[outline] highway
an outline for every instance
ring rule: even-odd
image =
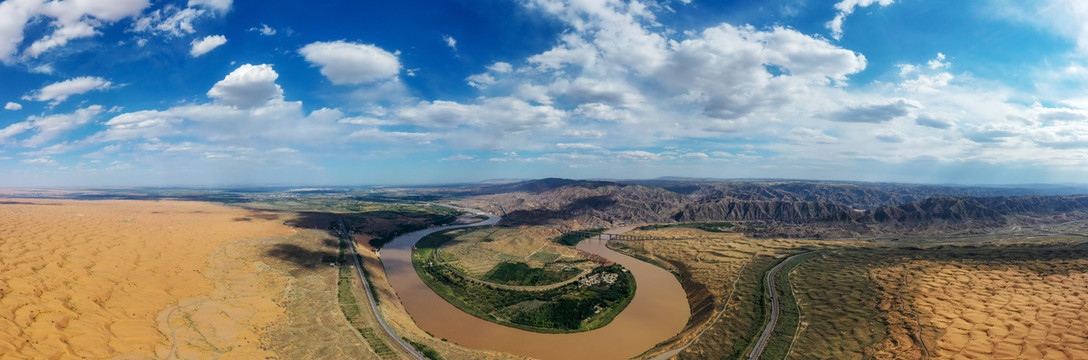
[[[348,242],[348,247],[361,283],[363,291],[366,295],[369,307],[372,314],[377,320],[381,328],[396,344],[399,347],[414,358],[420,360],[428,359],[418,352],[415,348],[408,344],[391,329],[384,320],[377,306],[376,299],[373,298],[369,283],[363,271],[363,264],[359,262],[359,257],[356,253],[355,245],[349,229],[346,225],[342,217],[338,216],[342,231],[343,240]]]
[[[770,297],[771,301],[771,312],[767,324],[749,356],[747,360],[754,360],[759,359],[763,352],[767,342],[773,333],[778,321],[780,310],[778,295],[775,287],[774,278],[781,269],[800,256],[809,253],[803,253],[794,255],[784,260],[769,271],[765,279]]]

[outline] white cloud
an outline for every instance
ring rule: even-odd
[[[504,62],[496,62],[486,67],[491,71],[498,73],[506,73],[510,72],[514,69],[511,64]]]
[[[56,71],[51,64],[45,64],[32,67],[28,70],[32,73],[43,74],[52,74]]]
[[[7,102],[5,106],[4,107],[5,110],[15,111],[20,110],[22,109],[22,105],[18,103],[12,102]]]
[[[466,78],[467,83],[471,86],[476,88],[481,89],[485,88],[496,83],[496,79],[491,75],[487,73],[478,74],[472,75]]]
[[[390,120],[364,116],[358,116],[354,117],[343,118],[336,121],[339,123],[346,124],[361,125],[372,126],[395,125],[396,123]]]
[[[332,42],[314,42],[303,47],[298,51],[309,62],[314,66],[320,67],[320,72],[334,84],[356,84],[369,83],[394,78],[399,74],[401,66],[396,53],[391,53],[373,45],[340,41]]]
[[[21,141],[21,145],[28,147],[37,147],[49,142],[80,126],[89,122],[97,115],[104,111],[103,107],[98,105],[92,105],[68,114],[56,114],[45,116],[29,116],[26,121],[11,124],[0,131],[0,142],[30,131],[35,131],[33,135]]]
[[[144,139],[157,141],[177,137],[197,138],[209,143],[224,143],[232,145],[250,144],[255,148],[263,148],[273,144],[278,148],[291,144],[328,148],[344,141],[341,135],[352,131],[343,119],[344,115],[340,110],[324,108],[305,114],[301,102],[284,101],[283,91],[275,81],[279,76],[270,65],[243,64],[212,87],[207,93],[208,97],[214,99],[214,103],[181,105],[161,110],[145,110],[120,114],[105,122],[106,129],[88,138],[90,142],[108,142]],[[215,153],[223,151],[203,149]]]
[[[39,158],[29,159],[20,160],[20,162],[24,164],[37,165],[49,165],[54,166],[58,164],[55,160],[44,157]]]
[[[1077,44],[1077,51],[1081,56],[1088,55],[1088,2],[1077,0],[1049,0],[1031,1],[991,0],[992,4],[987,5],[987,9],[996,12],[997,16],[1029,24],[1055,33],[1071,40]]]
[[[457,50],[457,41],[451,36],[447,35],[443,35],[442,40],[443,38],[443,42],[445,42],[447,46],[454,50]]]
[[[825,26],[832,31],[832,37],[836,39],[841,39],[843,32],[843,25],[845,18],[853,13],[857,7],[867,7],[876,4],[883,6],[887,6],[892,4],[895,0],[842,0],[837,3],[834,6],[838,12],[833,20],[829,21]]]
[[[190,7],[202,6],[221,12],[225,12],[229,10],[232,6],[233,0],[189,0],[188,5]]]
[[[283,100],[283,90],[275,82],[279,75],[273,70],[271,65],[265,64],[258,65],[244,64],[229,74],[222,80],[218,82],[207,92],[208,96],[219,100],[224,104],[244,109],[256,107],[272,101]]]
[[[590,130],[567,130],[561,135],[565,137],[582,138],[601,138],[606,134],[602,131]]]
[[[7,63],[15,61],[20,51],[19,45],[25,43],[24,32],[26,26],[40,18],[48,19],[48,28],[53,31],[41,38],[33,40],[22,51],[22,59],[34,58],[51,49],[65,45],[71,40],[99,35],[98,28],[125,18],[135,16],[151,4],[146,0],[80,1],[8,0],[0,3],[0,61]]]
[[[591,144],[581,143],[557,143],[556,146],[559,149],[568,150],[572,149],[577,150],[594,150],[601,149],[600,146],[595,145]]]
[[[679,156],[681,158],[686,158],[703,160],[708,159],[711,157],[705,153],[698,152],[694,152],[692,153],[686,153]]]
[[[222,35],[210,35],[200,39],[191,41],[192,47],[189,54],[193,57],[198,57],[226,43],[227,41],[226,37]]]
[[[516,132],[559,126],[565,113],[550,106],[535,106],[516,98],[506,98],[488,98],[479,104],[463,104],[446,101],[420,102],[414,106],[401,108],[394,114],[394,118],[405,123],[429,127],[452,128],[463,126],[469,126],[486,131]]]
[[[955,77],[952,74],[945,72],[933,75],[920,75],[913,79],[906,80],[900,84],[900,88],[907,91],[926,93],[934,93],[938,92],[940,88],[947,86]]]
[[[249,31],[255,31],[260,33],[261,35],[266,36],[271,36],[276,34],[277,30],[265,24],[261,24],[261,28],[253,27],[248,30]]]
[[[138,32],[142,32],[165,33],[176,37],[195,33],[196,30],[193,24],[196,20],[204,16],[212,16],[212,13],[202,9],[190,8],[181,9],[172,5],[167,5],[166,7],[154,11],[136,20],[132,28]]]
[[[659,154],[645,151],[637,150],[631,151],[621,151],[613,152],[612,154],[619,159],[635,161],[657,161],[665,159],[668,156],[663,156]]]
[[[931,70],[932,69],[945,68],[950,66],[950,63],[944,61],[947,57],[942,53],[938,53],[935,59],[928,61],[927,64]]]
[[[474,158],[476,157],[468,155],[459,154],[455,155],[440,159],[442,161],[460,161],[471,160],[476,159]]]
[[[838,142],[838,139],[823,132],[823,131],[816,129],[799,127],[794,129],[786,136],[783,138],[802,144],[809,144],[813,143],[818,144],[833,144]]]
[[[23,97],[25,100],[46,101],[51,101],[54,105],[64,101],[70,96],[75,95],[83,94],[93,90],[106,90],[111,88],[112,83],[102,78],[86,76],[74,78],[48,85],[40,89],[34,93]]]

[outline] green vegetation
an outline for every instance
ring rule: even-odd
[[[401,337],[414,348],[421,354],[425,357],[432,360],[442,360],[443,358],[438,352],[425,344],[413,341],[405,337]]]
[[[731,299],[717,300],[715,306],[724,306],[723,313],[713,328],[721,330],[706,333],[686,351],[679,354],[679,359],[703,359],[709,356],[724,359],[739,359],[758,337],[766,320],[766,310],[764,305],[767,300],[764,278],[767,272],[780,260],[770,256],[757,256],[740,272],[736,289]],[[729,301],[724,304],[718,302]]]
[[[340,238],[339,245],[339,251],[337,261],[340,265],[337,287],[337,298],[341,310],[353,328],[357,330],[374,352],[382,359],[398,359],[397,355],[379,336],[375,334],[373,329],[367,325],[366,316],[363,312],[369,305],[364,302],[360,303],[357,296],[362,296],[357,286],[354,268],[346,263],[347,249],[347,242]],[[377,297],[373,287],[371,287],[372,296],[376,301]]]
[[[597,228],[595,229],[583,230],[576,233],[566,233],[555,239],[555,242],[567,246],[575,246],[583,240],[601,234],[609,229],[604,228]]]
[[[552,271],[541,268],[533,268],[523,262],[502,262],[497,265],[484,276],[484,280],[501,284],[523,286],[536,286],[556,283],[568,280],[581,272],[577,269],[569,268],[569,271]]]
[[[887,253],[865,250],[849,250],[839,252],[820,254],[798,265],[793,280],[796,290],[796,300],[804,314],[806,326],[795,340],[793,356],[797,358],[858,358],[867,357],[867,348],[884,340],[887,335],[887,329],[878,307],[882,293],[869,277],[869,269],[875,267]]]
[[[604,266],[594,269],[586,278],[608,279],[589,286],[576,282],[552,289],[540,291],[520,291],[496,288],[462,276],[444,265],[433,263],[433,253],[438,246],[450,240],[454,236],[444,233],[436,233],[419,240],[413,253],[413,263],[422,280],[447,301],[464,311],[480,318],[504,325],[537,332],[560,333],[587,331],[606,325],[625,308],[635,293],[634,277],[619,265]],[[523,272],[520,265],[505,266],[509,273],[504,271],[502,277]]]
[[[685,228],[692,228],[710,232],[726,232],[721,229],[729,229],[735,227],[735,224],[728,222],[703,222],[701,223],[689,223],[667,224],[662,224],[648,225],[637,227],[636,230],[642,230],[644,231],[678,227]]]
[[[377,211],[347,214],[345,218],[356,231],[375,237],[368,242],[372,247],[380,248],[402,234],[425,229],[429,227],[449,224],[455,222],[460,212],[446,207],[432,206],[424,208],[413,208],[406,211]]]
[[[815,252],[801,256],[783,267],[776,275],[774,281],[779,300],[779,318],[775,329],[765,346],[762,358],[769,359],[783,359],[787,356],[800,322],[800,314],[796,300],[791,287],[790,272],[801,263],[815,255]]]

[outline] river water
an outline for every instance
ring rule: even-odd
[[[410,233],[395,239],[381,250],[382,261],[390,283],[397,293],[406,309],[420,327],[437,337],[472,348],[494,350],[543,359],[628,359],[647,350],[681,331],[688,318],[690,311],[685,294],[680,284],[672,274],[662,269],[606,248],[604,242],[599,240],[586,240],[578,245],[579,249],[599,255],[622,265],[631,271],[636,280],[637,291],[629,306],[608,325],[592,331],[569,334],[542,334],[507,327],[474,317],[458,309],[444,300],[423,283],[411,264],[411,247],[425,235],[454,227],[442,227]],[[629,227],[609,231],[613,233],[625,232]],[[484,223],[494,223],[499,218],[493,217]]]

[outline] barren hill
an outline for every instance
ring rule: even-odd
[[[816,223],[831,226],[867,227],[880,226],[908,229],[922,229],[935,226],[945,229],[1004,226],[1014,222],[1044,222],[1055,217],[1088,212],[1088,196],[1037,195],[1041,190],[1009,188],[957,187],[944,186],[792,181],[740,182],[666,181],[622,182],[545,179],[473,189],[478,195],[461,200],[461,204],[506,215],[507,224],[543,224],[559,220],[575,220],[588,227],[612,226],[620,224],[679,221],[755,221],[792,224]]]

